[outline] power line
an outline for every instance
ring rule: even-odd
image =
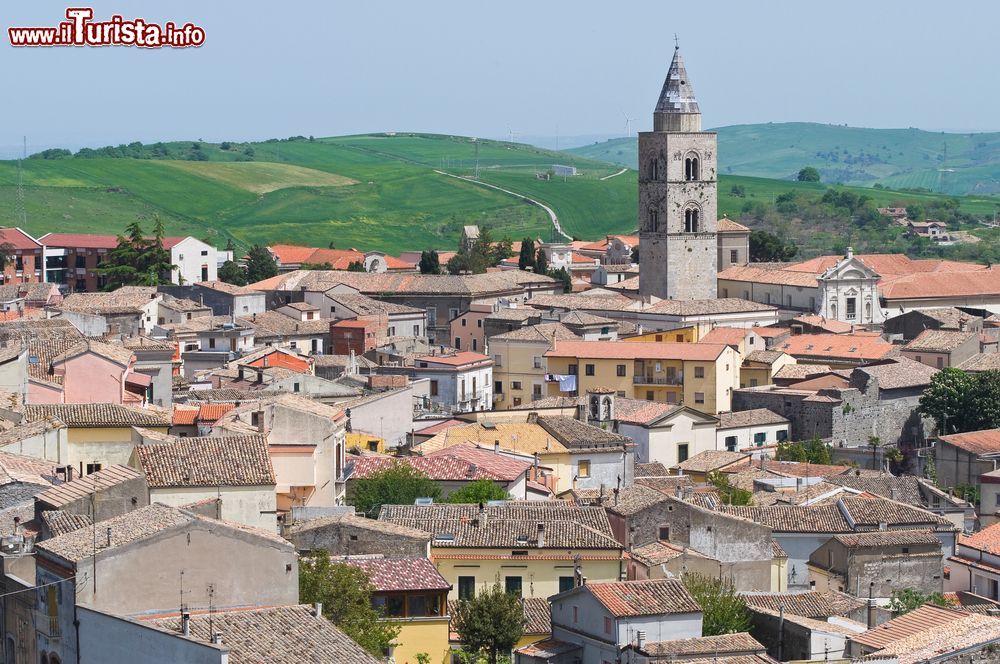
[[[73,580],[77,577],[74,575],[60,580],[28,587],[20,590],[12,591],[0,594],[0,598],[25,592],[33,591],[53,585],[55,585]]]

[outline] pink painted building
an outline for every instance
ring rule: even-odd
[[[151,381],[150,376],[134,372],[135,357],[132,351],[120,346],[86,339],[51,360],[49,372],[46,378],[33,378],[28,384],[28,403],[107,403],[133,405],[145,405]]]

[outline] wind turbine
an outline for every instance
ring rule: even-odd
[[[510,125],[508,125],[508,142],[513,144],[516,134],[512,129]]]
[[[621,112],[625,119],[625,125],[626,137],[631,137],[631,123],[633,119],[631,118],[622,110]]]

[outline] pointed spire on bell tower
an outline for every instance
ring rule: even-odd
[[[654,131],[701,131],[700,109],[680,52],[677,37],[675,34],[675,51],[654,112]]]

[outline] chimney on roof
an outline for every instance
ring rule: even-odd
[[[323,605],[320,601],[313,604],[313,615],[317,617],[322,617],[322,613]]]
[[[869,630],[875,628],[877,621],[877,613],[875,601],[873,597],[874,582],[870,582],[869,589],[869,598],[867,604],[867,626]]]
[[[537,537],[536,535],[537,548],[545,548],[545,524],[540,521],[537,525]]]
[[[486,525],[486,513],[485,504],[482,502],[479,503],[478,518],[478,524],[481,528]]]
[[[181,634],[186,637],[190,636],[190,613],[186,611],[182,611],[181,616]]]
[[[636,633],[636,646],[637,650],[641,650],[644,644],[646,636],[646,632],[643,630],[638,630]]]
[[[211,636],[211,644],[221,645],[223,643],[222,632],[214,632]]]
[[[845,258],[850,259],[854,258],[853,257],[853,247],[849,246],[847,248],[847,253]]]
[[[111,527],[106,528],[107,542],[107,547],[111,547],[112,541],[112,531]]]
[[[494,442],[494,452],[495,454],[499,454],[500,450],[500,442],[497,438]],[[537,463],[537,459],[536,457],[536,461]]]

